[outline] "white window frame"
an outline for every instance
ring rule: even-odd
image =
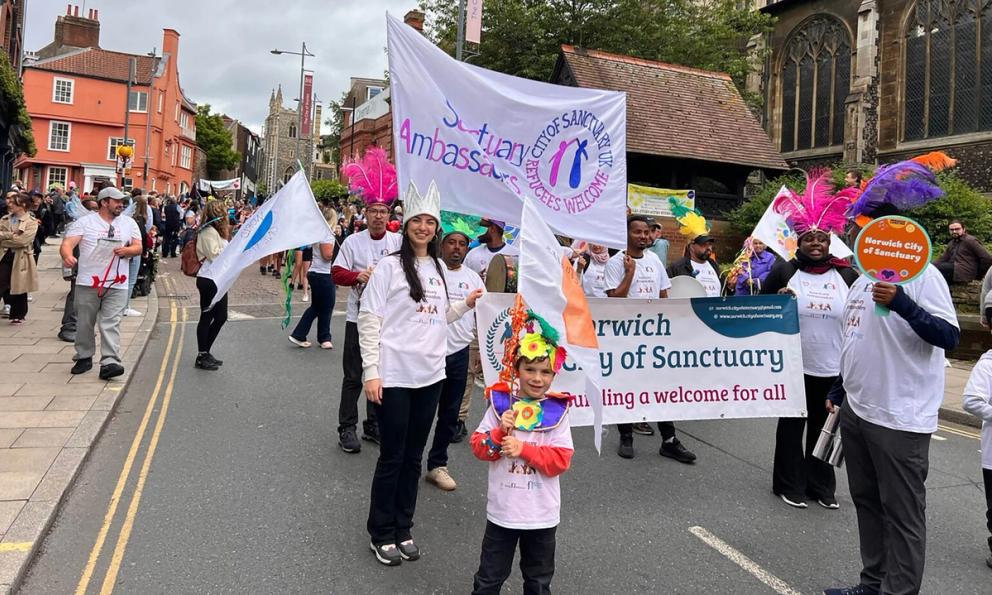
[[[175,121],[179,123],[180,113],[180,104],[177,100],[176,104],[175,117]]]
[[[190,170],[192,169],[192,158],[193,152],[192,147],[187,145],[181,145],[180,167]]]
[[[189,129],[189,115],[186,111],[181,111],[179,119],[180,127],[183,129]]]
[[[370,86],[366,88],[366,101],[370,100],[377,95],[384,91],[383,87],[374,86]],[[372,92],[373,88],[378,90],[374,95]]]
[[[128,110],[132,113],[147,113],[148,109],[148,91],[133,90],[129,93],[135,94],[136,98],[136,104],[135,109],[131,109],[130,100],[130,94],[128,100]],[[143,103],[140,100],[141,96],[144,96],[144,109],[139,109]]]
[[[66,188],[69,180],[69,168],[62,166],[48,166],[46,178],[47,182],[44,187],[47,189],[51,187],[52,183],[57,182],[61,183],[64,189]],[[63,173],[61,180],[52,180],[52,172],[55,170],[61,170]]]
[[[72,123],[70,122],[55,120],[50,120],[49,123],[47,150],[61,152],[69,152],[71,148],[71,135]],[[53,131],[56,124],[64,124],[67,130],[66,135],[66,144],[65,148],[55,148],[52,143],[53,137]]]
[[[59,77],[53,77],[52,102],[61,104],[72,105],[74,102],[74,79]],[[58,87],[59,83],[68,83],[68,101],[63,101],[58,98]]]
[[[151,181],[151,189],[152,191],[156,191],[156,178],[152,178]]]
[[[124,137],[108,137],[108,153],[107,161],[116,161],[116,147],[124,144]],[[128,139],[130,146],[135,147],[135,138],[130,138]],[[115,145],[114,141],[118,141]]]
[[[157,113],[162,113],[163,109],[164,92],[162,90],[158,90],[157,103]]]
[[[178,150],[171,150],[170,153],[170,158],[171,164],[174,168],[177,164],[177,156],[179,152]]]

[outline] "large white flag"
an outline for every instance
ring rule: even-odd
[[[773,209],[773,200],[752,232],[751,236],[765,243],[767,247],[784,259],[789,260],[793,259],[798,246],[798,237],[789,229],[784,216]],[[830,233],[830,254],[835,257],[843,259],[854,255],[853,253],[836,234]],[[789,191],[786,187],[782,186],[776,198]]]
[[[524,201],[521,230],[518,242],[520,250],[518,291],[529,308],[541,316],[559,331],[561,344],[566,350],[569,358],[584,371],[586,378],[586,394],[594,413],[594,440],[597,451],[601,448],[603,403],[599,397],[602,380],[598,343],[587,300],[575,270],[564,255],[555,236],[544,220],[542,211],[529,199]]]
[[[254,264],[264,256],[316,243],[333,241],[333,235],[315,199],[305,175],[301,170],[295,174],[283,188],[267,201],[245,222],[225,249],[214,261],[203,266],[198,275],[213,280],[217,286],[217,292],[211,306],[224,296],[236,280],[241,271]]]
[[[626,247],[626,162],[625,158],[626,96],[620,92],[562,86],[514,77],[455,61],[413,29],[387,15],[388,44],[394,155],[401,189],[413,181],[419,187],[427,187],[432,180],[438,184],[444,210],[483,216],[519,225],[525,196],[536,200],[542,219],[558,233],[618,248]]]

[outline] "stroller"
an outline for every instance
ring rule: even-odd
[[[149,294],[154,283],[156,275],[158,263],[158,255],[153,248],[149,249],[147,242],[145,248],[142,254],[141,263],[138,270],[137,279],[134,286],[132,298],[145,296]]]

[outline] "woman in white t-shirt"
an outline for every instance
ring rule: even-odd
[[[843,231],[843,209],[849,201],[829,201],[806,202],[808,212],[786,211],[788,225],[798,236],[798,249],[793,260],[776,262],[760,289],[762,294],[791,293],[797,298],[808,418],[780,418],[777,427],[773,471],[773,492],[789,505],[798,508],[807,508],[807,497],[828,509],[837,509],[835,472],[831,465],[813,456],[812,452],[827,417],[824,403],[840,372],[840,359],[843,340],[843,314],[849,288],[859,277],[847,262],[833,257],[829,252],[831,231]],[[824,209],[839,209],[839,217],[824,213]]]
[[[333,349],[330,325],[333,307],[335,302],[335,287],[331,275],[331,268],[333,260],[335,242],[313,244],[312,249],[312,261],[306,275],[312,295],[312,301],[295,328],[289,336],[289,340],[300,347],[310,347],[311,343],[307,340],[313,321],[317,320],[317,339],[322,349]],[[337,213],[332,209],[325,209],[323,214],[329,226],[334,225],[337,220]]]
[[[590,297],[607,297],[605,287],[605,274],[606,266],[610,258],[607,248],[602,245],[589,243],[587,250],[580,255],[579,269],[582,274],[582,286],[585,294]]]
[[[483,291],[475,290],[463,301],[448,303],[443,266],[439,261],[440,197],[434,182],[423,197],[412,184],[404,199],[406,213],[400,250],[379,261],[362,295],[358,321],[359,340],[362,355],[364,391],[368,400],[375,404],[381,437],[379,456],[372,483],[370,509],[367,526],[371,538],[370,547],[381,563],[391,566],[419,558],[420,552],[411,535],[423,453],[437,407],[444,378],[448,323],[458,319],[472,308]]]

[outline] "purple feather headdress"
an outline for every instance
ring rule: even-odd
[[[945,193],[938,185],[935,174],[925,166],[910,160],[881,166],[865,186],[860,196],[851,206],[848,214],[852,217],[871,215],[884,205],[890,205],[900,211],[916,208],[943,197]]]
[[[844,196],[834,194],[830,171],[826,169],[808,171],[806,187],[801,195],[795,193],[790,190],[776,198],[773,203],[773,209],[778,213],[785,216],[787,225],[799,236],[812,231],[817,231],[842,233],[846,222],[845,213],[850,203],[850,199]]]
[[[391,204],[398,196],[397,177],[395,167],[391,164],[385,151],[379,147],[372,146],[367,149],[364,156],[361,160],[347,160],[341,168],[342,176],[346,178],[352,192],[360,194],[367,205],[376,204]]]

